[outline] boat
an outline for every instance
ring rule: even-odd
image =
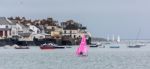
[[[91,44],[90,47],[103,47],[102,43],[98,42],[97,43]]]
[[[97,44],[94,44],[90,45],[90,47],[98,47],[98,45]]]
[[[70,46],[66,46],[66,48],[73,48]]]
[[[40,46],[40,49],[64,49],[66,47],[60,46],[58,46],[52,43],[48,43],[50,44],[44,44]]]
[[[137,44],[139,39],[138,40],[141,30],[140,28],[139,31],[138,31],[136,40],[135,44],[127,46],[129,47],[127,48],[140,48],[140,47],[145,45],[141,44]],[[130,45],[130,42],[129,43]]]
[[[127,47],[132,48],[140,48],[142,46],[140,45],[130,45]]]
[[[109,47],[111,48],[120,48],[120,46],[116,45],[112,46]]]
[[[85,35],[83,33],[82,39],[80,43],[80,45],[77,49],[76,52],[77,56],[87,56],[88,50],[87,44],[86,41]]]
[[[29,47],[27,46],[17,46],[13,48],[17,49],[29,49]]]
[[[145,44],[132,44],[134,45],[129,45],[128,48],[142,48],[140,47],[145,46]]]

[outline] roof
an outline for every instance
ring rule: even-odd
[[[16,20],[10,20],[10,21],[15,24],[19,21]]]
[[[0,17],[0,24],[3,25],[13,25],[15,24],[11,22],[11,21],[4,17]]]
[[[0,31],[5,31],[10,30],[10,28],[0,28]]]

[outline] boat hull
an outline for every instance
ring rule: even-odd
[[[15,47],[15,49],[29,49],[29,47],[25,47],[19,46],[21,47]]]
[[[41,49],[64,49],[65,47],[54,46],[48,45],[44,45],[39,48]]]
[[[110,46],[110,48],[121,48],[118,46]]]
[[[137,45],[135,46],[128,46],[128,48],[140,48],[142,46]]]
[[[90,45],[90,47],[98,47],[98,45]]]

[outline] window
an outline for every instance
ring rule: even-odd
[[[70,32],[71,33],[72,33],[71,29]]]
[[[52,26],[52,30],[55,30],[54,26],[53,28]]]
[[[5,27],[8,28],[8,26]]]
[[[74,38],[76,38],[76,35],[74,35]]]
[[[64,32],[66,35],[66,30]]]

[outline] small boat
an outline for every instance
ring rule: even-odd
[[[142,46],[140,45],[131,45],[127,47],[131,48],[140,48]]]
[[[115,46],[110,46],[110,48],[119,48],[121,47],[117,45]]]
[[[40,49],[64,49],[66,47],[60,46],[58,46],[54,44],[50,43],[48,44],[44,44],[40,46]]]
[[[102,44],[98,42],[99,43],[93,44],[91,44],[90,47],[98,47],[98,46],[102,47]]]
[[[17,49],[29,49],[29,47],[27,46],[20,46],[16,47],[13,48]]]
[[[90,47],[98,47],[98,45],[97,44],[94,44],[90,45]]]
[[[77,49],[76,52],[77,56],[87,56],[88,52],[88,49],[85,36],[83,33],[82,39],[80,45]]]
[[[29,47],[27,46],[19,46],[15,44],[15,45],[12,46],[13,48],[18,49],[29,49]]]
[[[70,46],[66,46],[66,48],[73,48]]]

